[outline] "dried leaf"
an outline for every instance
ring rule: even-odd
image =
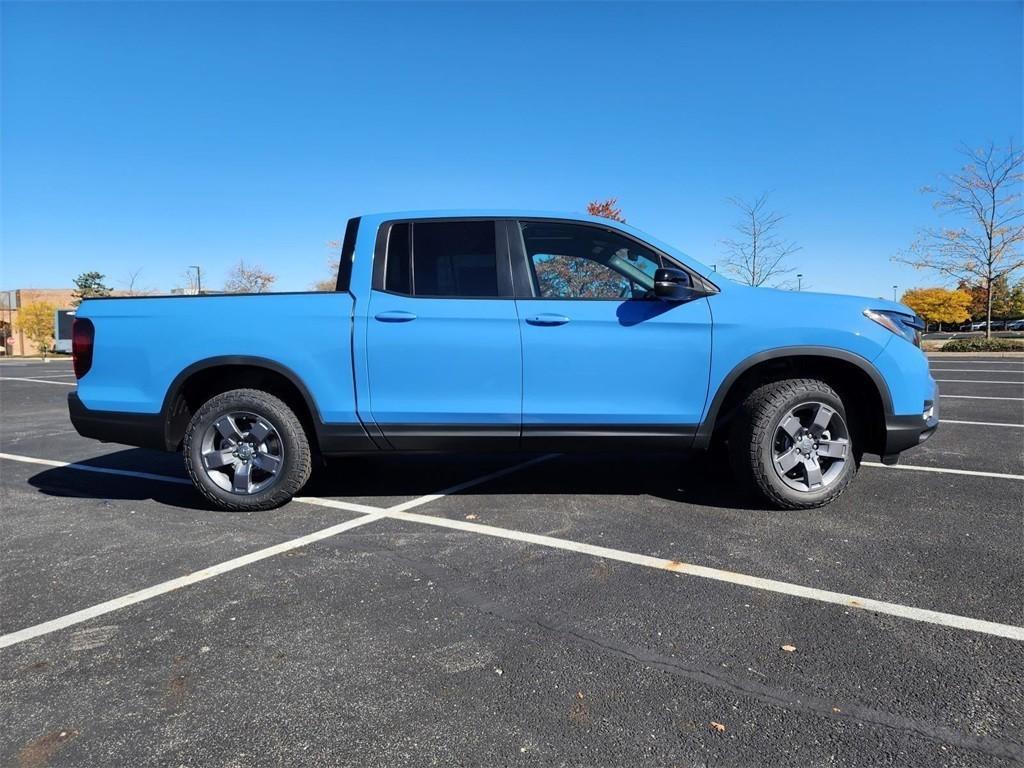
[[[470,520],[474,520],[478,519],[478,515],[471,513],[465,516],[465,519]]]
[[[797,650],[795,646],[788,644],[781,646],[781,649],[786,652],[789,653],[795,652]]]
[[[711,721],[710,724],[711,728],[718,732],[725,732],[726,728],[727,727],[723,724],[715,721]]]
[[[583,692],[581,690],[577,692],[576,697],[577,699],[581,700],[585,697],[584,696]]]

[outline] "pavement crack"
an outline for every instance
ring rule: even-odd
[[[675,657],[667,656],[611,639],[579,631],[562,620],[528,615],[485,596],[469,585],[458,581],[440,566],[403,555],[385,547],[385,552],[415,571],[428,578],[460,606],[483,615],[520,625],[528,625],[549,634],[559,635],[580,646],[611,655],[698,683],[754,699],[761,703],[800,713],[807,713],[834,720],[876,726],[919,736],[929,740],[1024,764],[1024,747],[1021,743],[988,736],[964,733],[955,729],[907,717],[859,704],[841,703],[772,686],[749,678],[724,674],[719,669],[686,663]]]

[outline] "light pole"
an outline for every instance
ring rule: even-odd
[[[893,301],[896,302],[897,300],[897,291],[898,285],[895,284],[892,286],[893,290]]]
[[[201,294],[201,273],[200,266],[196,265],[190,265],[190,269],[196,269],[196,282],[197,288],[196,295]]]
[[[798,292],[802,290],[802,281],[803,275],[799,273],[797,274],[798,284]]]

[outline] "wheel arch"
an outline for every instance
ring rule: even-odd
[[[288,367],[270,359],[254,356],[218,356],[197,361],[185,368],[174,378],[165,395],[161,411],[163,419],[165,444],[168,450],[177,450],[183,439],[189,420],[203,402],[222,392],[240,388],[260,389],[278,397],[290,407],[299,419],[314,450],[319,450],[319,432],[323,422],[314,398],[301,378]]]
[[[886,430],[886,417],[893,413],[891,393],[883,376],[871,362],[859,355],[836,348],[812,346],[791,346],[762,351],[743,359],[726,375],[712,397],[708,411],[698,429],[694,444],[695,448],[707,448],[731,418],[738,406],[755,387],[768,381],[794,377],[820,378],[836,390],[847,407],[856,412],[851,422],[857,421],[865,450],[872,453],[884,453]]]

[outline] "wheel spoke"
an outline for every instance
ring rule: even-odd
[[[263,453],[257,453],[253,460],[254,465],[258,468],[270,474],[276,474],[280,467],[282,462],[278,457]]]
[[[257,444],[262,443],[270,433],[272,429],[267,423],[260,419],[255,422],[250,430],[250,434],[254,439]]]
[[[812,458],[805,462],[805,468],[807,475],[807,480],[808,488],[811,489],[822,484],[822,474],[820,466],[817,461]]]
[[[801,429],[802,425],[799,419],[791,413],[779,424],[781,429],[792,438],[795,438],[798,433]]]
[[[795,467],[799,463],[800,455],[796,448],[791,448],[774,459],[779,469],[782,473],[786,473]]]
[[[249,493],[251,489],[251,476],[252,462],[243,462],[240,466],[236,467],[233,478],[232,487],[235,492],[242,493]]]
[[[229,439],[235,442],[241,441],[242,436],[233,418],[229,415],[225,415],[218,420],[214,425],[219,434],[225,439]]]
[[[827,440],[822,439],[818,441],[818,446],[816,450],[817,455],[819,456],[837,459],[845,458],[848,447],[848,440],[840,438],[839,439]]]
[[[233,451],[229,449],[227,450],[211,450],[204,453],[202,457],[204,466],[208,469],[217,469],[231,464],[235,459]]]
[[[828,426],[835,412],[835,410],[824,404],[819,404],[817,412],[810,428],[812,433],[819,436]]]

